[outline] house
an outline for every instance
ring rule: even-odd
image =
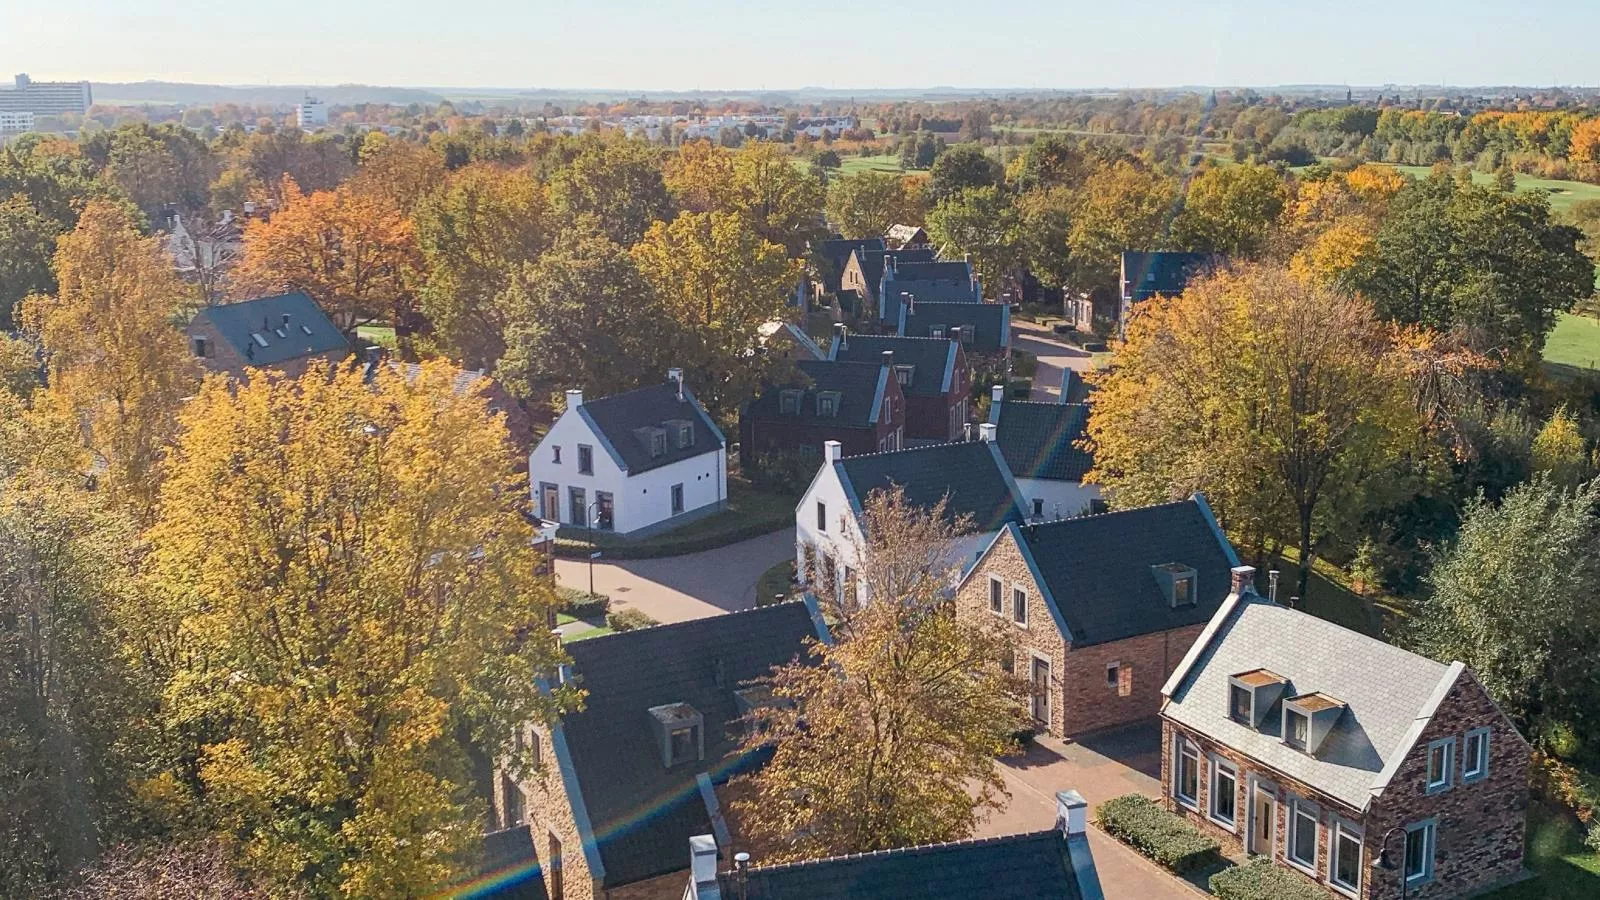
[[[769,321],[760,326],[759,332],[762,347],[770,354],[777,358],[792,361],[825,359],[826,355],[817,343],[799,326],[792,323],[777,321]]]
[[[1064,739],[1156,717],[1161,707],[1160,687],[1222,603],[1230,589],[1229,570],[1239,562],[1200,494],[1189,500],[1044,523],[1009,523],[994,536],[955,592],[956,615],[970,622],[995,622],[1013,635],[1019,672],[1033,683],[1032,713],[1037,729]]]
[[[1523,864],[1530,747],[1470,670],[1460,662],[1440,663],[1258,596],[1253,585],[1255,569],[1237,566],[1228,598],[1163,688],[1162,778],[1165,804],[1223,842],[1227,851],[1261,855],[1330,891],[1359,900],[1462,897],[1520,874]]]
[[[532,758],[531,771],[514,772],[502,762],[494,777],[494,806],[502,829],[527,823],[549,898],[676,899],[683,895],[684,847],[692,836],[726,832],[714,793],[717,786],[764,763],[767,754],[741,752],[741,717],[763,700],[748,683],[793,660],[807,658],[808,642],[832,640],[814,600],[798,601],[569,643],[565,648],[572,662],[561,671],[586,691],[584,709],[566,714],[555,725],[529,725],[517,737]]]
[[[925,229],[920,226],[901,224],[893,224],[886,230],[885,240],[892,249],[901,249],[927,247],[931,245],[931,240]]]
[[[348,356],[351,348],[344,335],[306,293],[295,292],[200,308],[186,328],[191,353],[210,372],[225,372],[244,381],[250,369],[265,369],[296,379],[310,368],[319,366],[329,369]]]
[[[1075,790],[1056,793],[1057,826],[1045,831],[917,846],[768,866],[752,865],[746,854],[736,854],[734,860],[719,860],[714,837],[706,834],[690,840],[691,876],[682,900],[968,900],[1101,900],[1105,897],[1087,837],[1087,802]]]
[[[962,437],[968,418],[970,377],[963,348],[956,340],[851,334],[845,325],[839,324],[828,353],[829,360],[893,364],[895,377],[906,399],[905,442],[945,442]]]
[[[1066,402],[1071,395],[1071,370],[1066,370],[1067,383],[1057,402],[1006,400],[1004,385],[993,385],[989,421],[996,429],[995,441],[1028,502],[1027,511],[1032,519],[1059,519],[1088,511],[1101,512],[1103,505],[1099,486],[1083,483],[1084,476],[1093,466],[1093,454],[1082,445],[1087,438],[1088,404]]]
[[[862,520],[865,505],[874,491],[901,488],[908,503],[930,509],[948,497],[946,512],[951,519],[969,518],[972,531],[958,538],[952,554],[955,560],[970,561],[1006,526],[1024,522],[1023,498],[993,441],[970,441],[923,446],[845,458],[837,441],[825,444],[823,463],[799,502],[796,513],[797,577],[821,596],[840,598],[847,596],[861,560],[857,551],[865,539]]]
[[[902,307],[912,302],[952,302],[977,303],[982,301],[982,285],[967,261],[899,261],[890,254],[885,259],[877,293],[879,323],[892,324],[900,321]]]
[[[903,445],[906,412],[904,396],[891,362],[801,361],[794,365],[794,376],[786,382],[769,387],[742,412],[740,424],[741,465],[753,469],[761,457],[771,454],[796,454],[820,459],[822,447],[829,440],[838,441],[849,455],[895,450]]]
[[[509,442],[521,460],[526,461],[533,443],[533,423],[525,407],[495,378],[482,369],[472,370],[456,368],[451,389],[459,397],[474,391],[481,393],[487,402],[489,414],[502,419],[506,428]],[[418,363],[406,363],[391,359],[386,363],[410,382],[414,382],[422,369]],[[367,347],[366,378],[370,382],[382,360],[381,348]]]
[[[1225,260],[1218,254],[1199,252],[1145,251],[1123,251],[1120,262],[1120,295],[1119,326],[1124,328],[1134,304],[1158,295],[1170,296],[1182,293],[1191,277],[1204,273],[1222,264]]]
[[[470,896],[477,900],[549,900],[543,876],[533,844],[532,827],[524,822],[485,834],[483,844],[483,859],[471,884]]]
[[[812,259],[817,271],[821,291],[831,295],[840,292],[843,272],[852,254],[857,251],[872,252],[883,252],[887,247],[882,238],[852,239],[835,238],[819,241],[811,246]]]
[[[1076,291],[1070,288],[1063,288],[1063,316],[1068,326],[1073,330],[1086,335],[1106,335],[1114,332],[1119,322],[1123,305],[1115,291],[1103,286],[1087,291]]]
[[[682,369],[669,369],[668,382],[586,402],[581,390],[566,391],[566,408],[530,455],[529,466],[533,503],[542,518],[573,527],[610,531],[626,537],[640,537],[674,528],[723,509],[727,498],[725,437],[684,384]]]
[[[900,307],[896,333],[902,336],[947,338],[959,341],[968,355],[981,354],[1002,358],[1009,352],[1011,339],[1010,328],[1010,306],[1005,303],[982,302],[926,302],[917,298]]]
[[[859,297],[862,305],[860,314],[863,318],[876,316],[878,307],[879,295],[886,259],[902,263],[934,261],[936,257],[931,249],[918,247],[901,250],[856,250],[852,252],[843,269],[840,281],[841,292],[848,291]]]

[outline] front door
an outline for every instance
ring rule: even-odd
[[[541,516],[544,520],[554,522],[560,520],[559,503],[559,489],[557,485],[546,483],[541,483]]]
[[[1048,731],[1050,724],[1050,662],[1035,656],[1032,660],[1031,676],[1032,690],[1032,717],[1041,728]]]
[[[1254,854],[1270,855],[1272,851],[1275,822],[1275,798],[1271,791],[1257,784],[1255,792],[1249,851]]]

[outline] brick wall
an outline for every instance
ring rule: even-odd
[[[552,833],[560,843],[563,897],[567,900],[600,900],[606,896],[601,885],[590,873],[570,801],[559,768],[549,728],[528,728],[527,738],[538,743],[539,769],[517,782],[524,798],[525,819],[531,824],[532,838],[548,890],[552,889],[551,873],[554,867],[551,840]],[[498,773],[494,781],[494,807],[501,826],[513,824],[506,822],[507,803],[503,791],[503,782]]]
[[[193,349],[193,337],[202,336],[206,338],[207,354],[201,361],[207,371],[229,374],[242,381],[248,379],[247,368],[254,367],[253,363],[236,352],[214,327],[203,319],[196,319],[183,331],[184,337],[191,353]],[[266,368],[271,371],[282,374],[290,378],[298,378],[313,365],[331,367],[351,356],[347,348],[340,348],[317,354],[313,354],[288,360]]]

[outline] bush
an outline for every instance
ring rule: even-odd
[[[592,595],[587,592],[567,587],[557,587],[559,603],[558,610],[579,619],[591,619],[603,617],[608,613],[610,600],[608,596],[601,594]]]
[[[1220,900],[1325,900],[1329,895],[1304,878],[1263,858],[1258,858],[1243,866],[1231,867],[1211,877],[1209,883],[1211,891]]]
[[[606,623],[615,632],[625,632],[654,626],[661,624],[637,608],[626,608],[617,611],[608,613],[606,617]]]
[[[1220,844],[1177,815],[1168,811],[1155,801],[1142,795],[1130,794],[1103,803],[1096,809],[1096,823],[1105,831],[1174,873],[1182,874],[1212,865],[1220,859]]]

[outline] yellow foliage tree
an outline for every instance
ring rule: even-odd
[[[1574,127],[1570,140],[1568,158],[1579,166],[1600,168],[1600,117],[1585,119]]]
[[[714,211],[729,211],[732,207],[732,187],[734,172],[732,151],[704,139],[682,144],[673,156],[669,157],[664,166],[665,183],[673,198],[684,212],[707,213]]]
[[[140,654],[163,689],[162,721],[174,746],[170,770],[146,789],[233,842],[251,867],[282,887],[327,897],[417,896],[462,874],[481,831],[483,809],[472,797],[471,763],[464,737],[491,758],[509,754],[514,724],[551,717],[573,697],[568,688],[543,696],[535,685],[561,655],[547,625],[554,594],[536,570],[503,427],[478,394],[457,394],[449,365],[425,362],[414,378],[385,369],[368,385],[359,372],[286,381],[259,377],[240,387],[212,378],[186,409],[158,520],[151,526]]]
[[[1346,174],[1345,180],[1349,187],[1365,201],[1385,203],[1394,197],[1406,184],[1406,176],[1393,167],[1369,163],[1365,163]]]

